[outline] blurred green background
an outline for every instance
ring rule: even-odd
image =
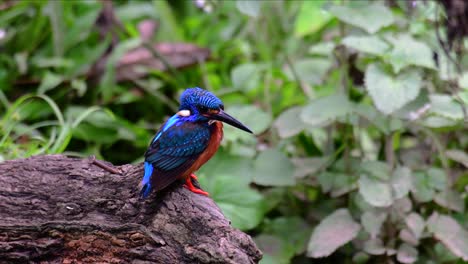
[[[0,7],[0,161],[42,154],[62,153],[84,157],[91,155],[118,164],[142,162],[147,143],[163,122],[177,110],[179,94],[186,88],[199,86],[212,91],[224,101],[227,111],[253,129],[255,137],[225,125],[225,137],[220,150],[198,173],[202,185],[236,227],[249,233],[264,253],[263,263],[463,263],[468,260],[468,214],[466,209],[468,188],[468,132],[467,128],[468,72],[467,39],[446,37],[450,30],[444,22],[452,15],[436,1],[233,1],[45,1],[2,1]]]

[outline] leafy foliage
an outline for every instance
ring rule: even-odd
[[[184,88],[198,86],[211,90],[225,102],[227,112],[239,119],[256,132],[253,136],[226,125],[225,137],[219,152],[198,173],[201,183],[235,226],[251,234],[264,253],[263,263],[306,263],[312,258],[325,258],[325,262],[380,263],[384,260],[403,263],[461,263],[468,260],[467,230],[468,158],[467,108],[468,102],[468,62],[463,45],[450,52],[439,44],[438,23],[444,16],[434,1],[371,1],[116,1],[110,10],[105,11],[101,1],[51,1],[6,1],[12,5],[0,5],[0,90],[0,161],[40,154],[59,153],[82,156],[93,155],[117,163],[140,162],[149,140],[167,117],[177,110],[177,99]],[[101,18],[107,12],[114,14],[116,21]],[[158,21],[156,35],[147,25]],[[206,60],[205,47],[211,52],[211,60]],[[133,58],[141,55],[146,58],[143,62]]]

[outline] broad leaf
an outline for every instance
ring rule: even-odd
[[[411,188],[412,193],[416,199],[420,202],[427,202],[432,200],[435,193],[435,192],[431,186],[428,182],[427,175],[421,172],[418,172],[413,174],[412,181],[412,190]]]
[[[384,245],[383,246],[383,241],[379,238],[372,238],[364,242],[364,251],[372,255],[381,255],[385,253],[386,251],[386,249]]]
[[[390,25],[395,21],[391,12],[382,2],[378,1],[370,4],[368,3],[360,5],[344,6],[335,6],[331,7],[329,11],[339,19],[344,22],[363,29],[370,33],[375,33],[383,27]],[[352,5],[356,3],[351,2]]]
[[[215,178],[219,175],[226,175],[235,178],[240,179],[243,183],[248,184],[251,182],[252,176],[252,170],[253,164],[252,160],[248,158],[231,155],[226,151],[222,148],[204,165],[203,165],[197,173],[197,175],[208,178],[210,181]]]
[[[398,249],[397,256],[397,260],[401,263],[410,264],[416,262],[416,261],[418,257],[418,253],[417,249],[410,245],[403,242]]]
[[[410,213],[405,219],[405,222],[411,232],[418,241],[421,237],[423,233],[423,231],[425,227],[425,222],[423,218],[417,213],[413,212],[414,213]]]
[[[243,91],[248,91],[254,89],[259,85],[260,79],[260,75],[259,75],[261,68],[259,65],[252,63],[241,64],[236,66],[231,72],[231,77],[233,88]]]
[[[391,47],[377,36],[347,36],[342,40],[342,44],[343,44],[358,51],[375,55],[382,55]]]
[[[289,257],[283,252],[286,245],[284,241],[280,238],[276,236],[268,234],[261,233],[261,234],[255,237],[254,240],[256,244],[262,252],[263,254],[262,258],[259,264],[283,264],[289,262]]]
[[[442,242],[453,254],[461,258],[465,261],[468,261],[468,231],[464,229],[458,222],[451,217],[446,215],[441,215],[437,213],[433,213],[428,220],[428,227],[429,231],[433,234],[435,238]]]
[[[262,1],[242,0],[236,0],[236,6],[238,10],[242,13],[255,18],[259,16],[260,11],[262,3]]]
[[[344,245],[356,237],[361,227],[359,224],[354,221],[347,209],[338,209],[330,215],[323,219],[313,232],[307,248],[307,256],[315,258],[326,257],[333,253],[335,250]]]
[[[393,202],[391,185],[387,182],[382,181],[376,178],[368,176],[367,174],[361,174],[359,181],[359,191],[366,201],[370,204],[377,207],[383,207],[390,206]]]
[[[228,113],[232,116],[239,120],[245,125],[252,130],[254,134],[260,134],[264,132],[271,124],[272,118],[270,114],[255,106],[247,105],[241,106],[235,106],[227,108],[226,111]],[[245,131],[235,128],[229,125],[225,124],[224,127],[224,136],[227,141],[236,141],[238,140],[247,142],[256,140],[253,135],[245,132]]]
[[[64,79],[64,77],[60,75],[47,71],[44,76],[42,81],[37,91],[39,95],[40,94],[43,94],[50,90],[51,90],[58,86]]]
[[[290,263],[292,257],[298,254],[302,254],[306,248],[307,240],[310,235],[311,229],[303,219],[299,217],[281,217],[271,220],[266,220],[264,226],[263,232],[260,236],[254,237],[257,244],[262,251],[267,254],[274,257],[277,262],[274,263]],[[272,263],[272,262],[265,261],[264,263]]]
[[[411,176],[411,172],[409,168],[400,166],[394,170],[391,181],[392,191],[393,197],[394,199],[398,199],[402,198],[407,195],[412,185]]]
[[[337,172],[323,172],[318,175],[318,180],[321,186],[323,192],[327,193],[330,192],[332,197],[337,197],[347,193],[352,190],[356,188],[356,178],[351,175],[343,173]]]
[[[431,168],[425,173],[427,174],[428,184],[433,188],[436,190],[443,191],[446,189],[447,185],[447,176],[444,170],[437,168]]]
[[[390,178],[390,170],[389,166],[385,163],[380,161],[363,161],[361,165],[361,170],[366,173],[375,177],[381,180],[389,180]]]
[[[381,227],[383,223],[386,219],[387,217],[387,213],[383,212],[379,212],[367,211],[361,215],[361,223],[364,229],[370,234],[371,238],[376,238],[380,232]]]
[[[468,90],[468,71],[465,71],[458,79],[458,86],[466,90]]]
[[[309,103],[303,110],[300,116],[302,120],[306,123],[310,125],[317,126],[323,126],[334,120],[339,117],[345,116],[353,111],[353,105],[343,94],[335,94],[330,96],[320,98]]]
[[[331,42],[321,42],[317,44],[310,47],[308,52],[311,54],[316,55],[318,55],[329,56],[333,54],[333,51],[335,47],[335,43]]]
[[[314,33],[320,30],[332,19],[332,15],[321,7],[329,1],[323,0],[316,0],[314,1],[302,1],[300,9],[295,22],[294,32],[296,36],[301,37],[310,34]]]
[[[411,65],[421,66],[426,68],[435,69],[435,64],[433,59],[432,50],[424,42],[420,42],[414,39],[409,35],[400,35],[395,37],[387,37],[388,41],[392,43],[394,47],[389,54],[388,59],[389,63],[393,66],[395,72],[398,73],[404,68]]]
[[[447,157],[462,164],[467,168],[468,168],[468,154],[465,152],[461,150],[453,149],[449,150],[447,150],[446,153]]]
[[[213,199],[221,209],[227,218],[231,220],[233,226],[242,230],[248,230],[257,226],[262,220],[266,211],[266,203],[261,194],[251,188],[246,182],[241,179],[228,174],[221,174],[214,177],[199,177],[200,183],[204,190],[208,191]]]
[[[465,206],[464,201],[461,195],[457,192],[456,191],[447,189],[442,192],[438,193],[434,198],[434,201],[439,205],[446,208],[462,213],[464,212]]]
[[[290,80],[295,81],[297,77],[302,81],[306,82],[311,85],[321,84],[323,80],[325,74],[331,66],[332,64],[331,60],[322,58],[316,58],[314,59],[303,59],[295,61],[292,64],[293,70],[290,65],[285,69],[285,73]]]
[[[463,119],[464,115],[462,106],[457,102],[454,101],[452,97],[448,95],[438,94],[433,94],[429,96],[431,104],[430,112],[440,116],[452,119],[457,120]]]
[[[303,122],[299,116],[302,111],[302,107],[294,107],[285,111],[275,120],[274,125],[277,129],[280,137],[285,138],[291,137],[299,134],[303,130],[305,126]]]
[[[422,84],[422,80],[420,72],[416,70],[409,70],[398,75],[394,75],[387,72],[380,66],[376,64],[372,64],[368,66],[365,75],[365,82],[366,88],[373,100],[378,110],[379,110],[385,114],[390,114],[399,109],[417,97],[420,91]]]
[[[254,163],[253,176],[253,182],[260,185],[267,186],[292,186],[295,184],[294,173],[294,167],[291,161],[284,154],[277,150],[273,149],[269,149],[260,153],[256,159]]]
[[[331,158],[327,156],[324,157],[318,158],[292,158],[291,160],[295,166],[295,170],[294,177],[297,178],[303,178],[309,175],[316,174],[319,170],[324,168]]]

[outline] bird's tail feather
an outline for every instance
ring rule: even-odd
[[[144,199],[145,198],[147,198],[151,192],[151,179],[153,171],[153,167],[151,163],[145,162],[144,165],[144,176],[142,182],[142,186],[143,186],[140,192],[140,197]]]
[[[151,185],[152,184],[149,183],[145,184],[142,188],[140,192],[140,197],[144,199],[148,197],[151,192]]]

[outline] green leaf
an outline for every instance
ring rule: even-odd
[[[298,254],[302,254],[305,250],[307,241],[310,235],[311,229],[303,219],[299,217],[281,217],[271,220],[265,220],[264,229],[261,235],[256,237],[255,240],[260,249],[265,253],[269,255],[274,256],[278,263],[290,263],[292,257]],[[278,247],[274,245],[281,245]]]
[[[342,94],[335,94],[330,96],[320,98],[311,102],[306,106],[304,108],[300,116],[303,121],[308,124],[314,126],[323,126],[335,120],[339,117],[343,117],[352,112],[353,108],[353,104]]]
[[[262,1],[246,0],[236,0],[236,6],[239,11],[244,14],[255,18],[259,16],[260,11],[262,3]]]
[[[315,33],[323,28],[332,18],[331,14],[322,8],[327,1],[323,0],[313,1],[302,1],[299,13],[296,18],[294,30],[294,34],[298,37],[302,37],[306,35]]]
[[[372,64],[368,66],[365,75],[365,84],[367,90],[374,102],[378,110],[386,114],[390,114],[399,109],[417,97],[420,91],[422,84],[422,78],[420,72],[416,70],[409,70],[396,76],[388,73],[380,65]]]
[[[68,28],[64,32],[63,43],[65,53],[71,48],[76,45],[85,43],[90,34],[94,28],[95,22],[100,12],[101,8],[97,2],[88,2],[95,7],[87,9],[87,12],[73,17],[73,26]]]
[[[318,180],[322,188],[322,191],[326,193],[331,192],[331,197],[337,197],[345,194],[356,188],[356,178],[351,175],[343,173],[335,172],[323,172],[318,175]]]
[[[65,23],[63,23],[64,19],[64,7],[62,1],[49,1],[43,11],[44,15],[49,16],[51,28],[53,33],[54,55],[60,58],[64,53],[64,47]]]
[[[332,64],[331,60],[323,58],[316,58],[312,59],[308,58],[306,59],[302,59],[295,61],[290,65],[286,68],[285,73],[288,78],[293,81],[296,81],[296,76],[302,81],[306,82],[311,85],[315,85],[323,83],[323,78],[325,74],[331,66]]]
[[[346,23],[363,29],[372,34],[377,32],[383,27],[391,25],[394,21],[393,15],[389,9],[381,2],[376,2],[361,4],[355,4],[355,2],[348,6],[334,6],[330,8],[329,12],[336,16],[337,18]]]
[[[366,201],[370,204],[377,207],[384,207],[389,206],[393,203],[392,193],[392,189],[389,183],[385,182],[369,176],[365,174],[361,174],[359,181],[359,191]]]
[[[405,67],[412,65],[424,67],[432,69],[436,69],[432,53],[433,53],[429,46],[422,42],[420,42],[414,39],[409,35],[404,34],[394,37],[388,37],[387,40],[392,43],[394,47],[387,57],[388,62],[392,65],[396,73],[400,72]]]
[[[270,114],[255,106],[249,105],[244,105],[240,106],[236,106],[228,107],[225,111],[234,117],[252,130],[254,134],[260,134],[269,128],[272,122],[272,118]],[[233,127],[229,125],[224,125],[224,136],[227,141],[238,141],[238,140],[247,142],[255,139],[253,135],[246,132]]]
[[[370,234],[371,238],[375,238],[379,235],[381,227],[383,223],[386,219],[387,218],[387,214],[386,212],[382,212],[366,211],[361,216],[361,223],[364,229]]]
[[[307,248],[307,256],[315,258],[327,257],[340,247],[344,245],[356,237],[361,227],[359,224],[354,221],[347,209],[338,209],[330,215],[323,219],[313,232]]]
[[[319,170],[324,168],[331,158],[327,156],[324,157],[318,158],[295,158],[291,159],[291,160],[295,166],[295,170],[294,177],[297,178],[303,178],[309,175],[316,174]]]
[[[414,235],[415,239],[419,240],[422,237],[423,231],[425,227],[425,222],[424,220],[418,213],[412,212],[405,218],[405,222],[412,234]]]
[[[403,241],[410,244],[415,246],[419,245],[419,240],[415,236],[409,229],[405,228],[404,228],[400,230],[399,234],[399,238]]]
[[[422,120],[422,124],[427,127],[432,128],[449,128],[457,126],[458,122],[452,119],[448,119],[444,117],[438,116],[428,116],[428,117]]]
[[[346,45],[348,47],[352,48],[361,52],[367,53],[375,55],[382,55],[389,49],[389,45],[377,36],[347,36],[342,40],[342,44]]]
[[[455,120],[460,120],[464,118],[463,109],[461,105],[458,102],[454,101],[452,97],[448,95],[438,94],[431,94],[429,96],[431,104],[430,112],[439,116]]]
[[[458,79],[458,86],[466,90],[468,90],[468,71],[465,71]]]
[[[266,212],[266,204],[261,194],[254,190],[242,179],[226,174],[219,174],[214,177],[200,177],[200,183],[204,190],[208,191],[213,199],[221,209],[227,218],[231,220],[233,226],[242,230],[248,230],[257,226],[262,220]]]
[[[388,134],[393,131],[398,130],[402,128],[402,122],[398,119],[390,117],[391,118],[387,117],[376,109],[374,106],[361,103],[360,104],[356,104],[354,109],[356,113],[367,121],[369,121],[372,125],[376,126],[379,130],[385,134]]]
[[[287,253],[284,253],[285,246],[287,246],[284,241],[280,238],[276,236],[262,233],[254,238],[256,244],[262,252],[263,256],[259,264],[284,264],[289,263],[289,258]]]
[[[284,154],[277,150],[273,149],[269,149],[260,153],[254,163],[253,176],[253,182],[260,185],[267,186],[292,186],[295,184],[295,180],[293,177],[294,171],[294,167],[292,163]]]
[[[116,82],[115,73],[116,68],[115,65],[117,65],[120,58],[126,53],[130,50],[135,48],[141,45],[141,39],[137,38],[127,39],[119,43],[113,50],[106,62],[104,75],[101,78],[99,86],[99,90],[102,94],[105,101],[109,101],[116,91],[116,87],[115,82]]]
[[[310,47],[308,53],[314,55],[318,55],[329,56],[333,54],[333,50],[335,49],[335,43],[331,42],[321,42],[317,44]],[[304,2],[302,3],[307,3],[305,2]]]
[[[367,263],[370,257],[367,253],[360,251],[355,254],[354,255],[352,259],[352,263],[361,264]]]
[[[198,175],[207,177],[210,181],[219,175],[225,175],[231,177],[236,178],[240,180],[246,184],[250,183],[252,179],[252,175],[253,161],[247,158],[231,155],[225,150],[221,147],[220,150],[204,165],[200,169],[197,174]]]
[[[461,258],[465,261],[468,261],[468,231],[464,229],[458,222],[451,217],[446,215],[441,215],[437,213],[433,213],[428,220],[427,224],[429,230],[437,240],[441,241],[453,254]]]
[[[64,79],[63,76],[47,71],[44,76],[42,81],[38,89],[37,90],[38,94],[43,94],[50,90],[54,89],[56,87],[61,83],[62,83]]]
[[[389,180],[390,178],[390,170],[389,166],[385,162],[377,161],[363,161],[361,165],[361,170],[369,175],[371,175],[381,180]]]
[[[281,113],[279,117],[275,121],[273,126],[277,128],[279,136],[282,138],[288,138],[296,135],[300,133],[306,127],[302,121],[299,116],[302,111],[302,107],[293,107]]]
[[[437,260],[441,262],[442,263],[447,263],[454,262],[459,258],[456,256],[441,243],[439,242],[438,241],[434,247],[433,246],[436,256],[437,254]]]
[[[461,150],[453,149],[446,151],[446,156],[449,158],[462,164],[467,168],[468,168],[468,154]]]
[[[73,129],[73,137],[76,139],[80,139],[84,141],[102,144],[111,144],[115,142],[119,139],[117,129],[114,127],[99,127],[92,125],[88,123],[80,123],[77,127]]]
[[[372,255],[383,255],[386,251],[386,249],[381,239],[379,238],[372,238],[366,241],[365,241],[363,250],[368,253]]]
[[[243,91],[249,91],[255,89],[259,85],[260,81],[260,66],[256,64],[252,63],[241,64],[236,66],[231,72],[231,77],[233,88]]]
[[[87,85],[85,81],[81,79],[73,79],[71,82],[71,88],[72,88],[78,91],[77,92],[78,96],[82,97],[85,93],[87,89]]]
[[[444,170],[437,168],[431,168],[425,173],[427,173],[427,177],[429,186],[436,190],[443,191],[446,189],[447,185],[447,176]]]
[[[412,181],[412,188],[411,190],[413,194],[416,199],[417,200],[421,202],[427,202],[432,200],[435,193],[434,189],[432,187],[429,183],[429,181],[427,175],[421,172],[418,172],[413,174]]]
[[[438,193],[434,198],[434,200],[437,204],[441,206],[458,212],[463,213],[465,208],[464,201],[460,194],[455,191],[447,189],[442,192]]]
[[[407,195],[412,186],[411,176],[411,172],[409,168],[401,166],[398,166],[394,171],[392,175],[391,183],[392,189],[393,198],[398,199],[402,198]]]
[[[417,249],[410,245],[405,243],[402,243],[398,249],[397,256],[397,260],[401,263],[403,263],[408,264],[416,262],[418,258],[418,253]]]

